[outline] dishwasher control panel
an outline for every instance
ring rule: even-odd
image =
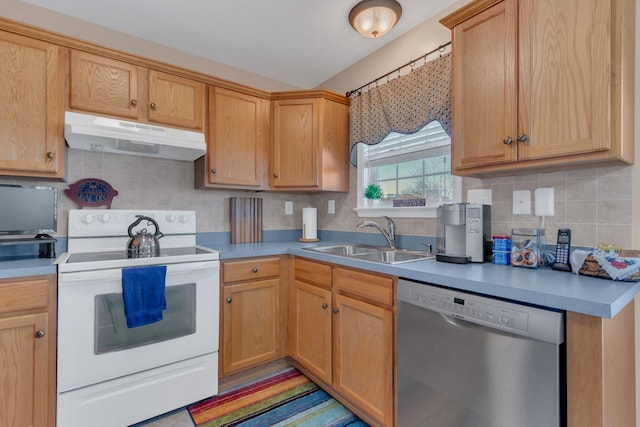
[[[398,280],[397,295],[399,313],[402,309],[402,304],[407,303],[423,309],[439,313],[450,323],[468,322],[484,327],[500,330],[508,334],[517,335],[559,345],[564,342],[564,315],[563,311],[521,304],[515,301],[508,301],[487,296],[470,293],[456,289],[401,278]]]
[[[438,288],[422,286],[412,287],[411,299],[414,304],[430,309],[455,318],[470,321],[481,324],[494,326],[504,330],[512,330],[526,333],[528,329],[528,313],[509,307],[502,307],[483,300],[484,298],[468,294],[453,294],[449,292],[440,292]]]

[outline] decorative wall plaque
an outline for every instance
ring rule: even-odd
[[[110,184],[103,180],[95,178],[86,178],[78,181],[71,185],[69,189],[64,190],[66,195],[77,203],[80,208],[89,207],[107,206],[110,210],[113,198],[119,194]]]

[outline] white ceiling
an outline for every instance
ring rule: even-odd
[[[403,8],[403,14],[398,24],[389,34],[379,39],[367,39],[352,30],[347,18],[350,10],[359,0],[234,0],[230,1],[212,0],[115,0],[103,1],[69,0],[22,0],[28,3],[192,54],[304,89],[313,88],[453,4],[457,0],[399,0]]]

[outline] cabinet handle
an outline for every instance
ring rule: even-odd
[[[528,136],[526,134],[522,134],[518,137],[518,141],[521,142],[526,142],[528,140]]]
[[[232,299],[233,298],[230,297],[226,298],[226,302],[229,303],[233,302],[232,301]]]
[[[38,330],[37,332],[36,330],[35,337],[39,339],[39,338],[43,338],[45,335],[45,331],[41,330]]]
[[[323,309],[327,309],[328,308],[328,304],[327,303],[323,303],[322,306]]]
[[[507,136],[503,141],[504,144],[507,145],[511,145],[513,141],[512,138],[513,137]]]
[[[132,106],[136,106],[137,104],[137,100],[135,99],[131,99],[130,103]]]
[[[257,273],[258,272],[258,268],[256,267],[255,266],[252,270],[253,273]]]
[[[153,110],[157,109],[156,108],[156,103],[152,102],[150,105],[150,108]]]
[[[52,159],[54,159],[56,157],[56,153],[51,151],[46,153],[47,158]]]
[[[216,168],[212,168],[211,171],[212,174],[216,174],[217,172]]]
[[[274,178],[278,178],[280,176],[276,173],[273,174]]]
[[[332,311],[337,314],[339,311],[339,309],[338,308],[334,308]]]

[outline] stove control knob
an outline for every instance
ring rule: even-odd
[[[188,216],[186,215],[180,215],[178,219],[180,223],[182,223],[183,224],[188,222]]]
[[[89,224],[93,223],[95,219],[93,215],[89,214],[82,216],[82,222],[88,225]]]
[[[175,214],[167,214],[166,217],[166,221],[170,223],[174,223],[175,222],[177,218]]]
[[[105,223],[109,222],[111,218],[109,214],[107,213],[103,213],[105,214],[100,215],[99,220],[100,222]]]

